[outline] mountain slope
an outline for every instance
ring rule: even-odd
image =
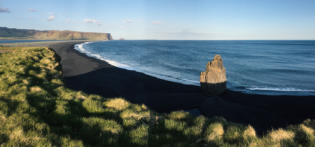
[[[87,32],[67,31],[69,30],[63,31],[58,31],[54,30],[48,31],[42,31],[34,30],[20,29],[1,27],[0,28],[0,37],[2,38],[21,39],[27,39],[46,40],[113,40],[113,39],[110,33],[101,33]]]

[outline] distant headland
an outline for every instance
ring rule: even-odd
[[[68,30],[62,31],[52,30],[42,31],[36,30],[22,29],[8,28],[4,27],[0,27],[0,39],[20,39],[49,40],[113,40],[113,39],[110,33],[105,33],[85,32],[70,31]]]

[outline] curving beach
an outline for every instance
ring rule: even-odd
[[[45,0],[31,1],[0,1],[0,146],[67,146],[80,147],[91,146],[120,147],[261,147],[315,147],[315,8],[315,1],[271,1],[258,0],[246,1],[224,0],[220,1],[210,0],[190,1],[150,0],[146,1],[126,0],[104,1],[49,1]]]
[[[202,94],[200,86],[194,86],[171,82],[159,79],[137,72],[118,68],[111,65],[106,62],[88,56],[74,49],[74,44],[82,42],[72,42],[70,41],[51,44],[48,46],[52,48],[61,56],[61,62],[63,70],[63,75],[68,87],[75,90],[79,90],[89,94],[98,94],[107,97],[122,97],[133,103],[144,104],[153,109],[162,112],[167,112],[177,110],[182,110],[196,108],[200,109],[202,114],[209,117],[220,116],[232,122],[239,123],[246,125],[251,124],[259,134],[266,133],[267,130],[281,128],[291,125],[299,124],[305,120],[315,118],[315,105],[315,96],[273,96],[250,94],[228,90],[217,97],[212,97],[208,98]]]

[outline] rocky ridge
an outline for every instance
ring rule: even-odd
[[[25,29],[18,29],[12,28],[0,27],[0,37],[4,39],[6,38],[15,39],[25,39],[44,40],[113,40],[113,39],[110,33],[101,33],[87,32],[67,31],[69,30],[61,31],[54,30],[48,31],[31,30]]]

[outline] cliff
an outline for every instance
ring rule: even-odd
[[[0,37],[3,39],[7,38],[10,39],[27,39],[46,40],[113,40],[113,39],[110,33],[99,33],[87,32],[67,31],[69,30],[63,31],[58,31],[54,30],[48,31],[42,31],[34,30],[20,29],[1,27],[0,28]]]

